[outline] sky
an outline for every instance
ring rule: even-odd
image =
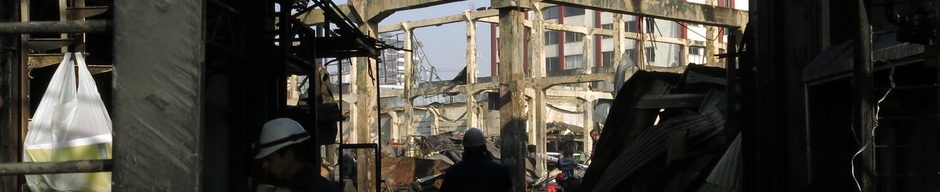
[[[427,57],[423,65],[430,64],[436,68],[441,78],[445,80],[451,79],[466,66],[466,22],[460,22],[444,25],[414,29],[413,37],[424,46],[423,50],[415,50],[424,52]],[[402,22],[422,20],[460,14],[469,9],[471,2],[476,7],[489,7],[490,0],[471,0],[469,1],[461,1],[430,7],[396,12],[381,22],[379,26],[397,25]],[[477,22],[477,48],[478,77],[485,77],[491,76],[490,45],[490,23]],[[333,0],[337,5],[346,4],[346,0]]]

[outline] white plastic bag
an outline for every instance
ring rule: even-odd
[[[72,53],[66,53],[63,59],[52,78],[29,125],[26,138],[24,142],[24,162],[38,162],[107,159],[111,159],[112,125],[110,117],[101,99],[94,81],[85,63],[83,56],[79,53],[75,53],[75,60],[78,64],[78,87],[76,91],[75,68],[70,60]],[[111,191],[111,172],[99,172],[97,173],[75,173],[32,175],[26,175],[27,183],[32,191]]]

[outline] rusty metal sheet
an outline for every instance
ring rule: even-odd
[[[383,157],[381,171],[382,169],[382,179],[393,186],[404,184],[411,184],[414,179],[414,168],[415,162],[414,158],[410,157]]]

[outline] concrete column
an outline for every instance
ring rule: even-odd
[[[706,66],[714,66],[716,65],[716,61],[714,55],[718,52],[716,51],[717,47],[715,41],[719,38],[717,37],[716,36],[716,28],[718,27],[710,26],[706,26],[706,30],[705,51],[704,57],[706,61]]]
[[[544,78],[546,74],[545,70],[544,29],[544,20],[541,3],[535,3],[534,8],[533,24],[529,40],[531,56],[530,74],[532,78],[537,79]],[[536,144],[536,153],[543,154],[547,153],[546,144],[546,105],[545,90],[536,86],[533,104],[530,109],[534,115],[534,120],[533,124],[535,129],[535,136],[533,144]],[[546,174],[546,160],[541,158],[536,158],[536,174]]]
[[[689,48],[691,44],[691,40],[687,39],[683,39],[684,43],[680,49],[680,54],[681,56],[679,60],[679,66],[687,66],[689,63],[689,59],[688,61],[689,55]],[[681,28],[684,29],[686,28]]]
[[[401,141],[400,134],[400,125],[399,121],[398,114],[395,110],[389,110],[388,113],[389,117],[390,133],[389,138],[392,139],[396,139],[397,143]]]
[[[635,64],[637,69],[645,70],[649,64],[646,59],[646,51],[645,47],[648,34],[644,32],[647,30],[644,25],[645,19],[642,17],[637,16],[636,18],[639,29],[640,38],[636,42],[635,51],[637,55]]]
[[[582,156],[589,154],[592,150],[593,142],[589,133],[595,128],[594,125],[595,123],[593,119],[594,113],[594,102],[597,99],[592,95],[588,95],[590,96],[585,97],[585,100],[582,106],[584,116],[583,125],[583,147]]]
[[[359,58],[355,65],[355,71],[363,72],[355,76],[358,99],[356,102],[357,114],[357,118],[352,118],[356,124],[352,126],[356,131],[356,136],[360,143],[368,143],[372,142],[371,129],[377,125],[376,118],[378,114],[376,109],[377,77],[372,75],[377,74],[376,63],[375,59],[369,58]],[[358,166],[358,191],[375,191],[375,184],[376,176],[374,170],[376,169],[374,161],[376,157],[373,150],[368,150],[364,149],[359,151]],[[377,37],[377,29],[378,23],[366,22],[360,24],[359,28],[362,33],[373,37]]]
[[[595,44],[593,30],[589,28],[587,32],[582,40],[583,44],[582,55],[584,67],[583,70],[583,74],[591,74],[593,68],[595,64],[595,59],[594,54]],[[586,83],[581,83],[583,88],[587,91],[590,91],[590,82]],[[600,49],[598,46],[596,49]]]
[[[467,35],[466,59],[467,85],[474,85],[477,81],[477,75],[478,73],[477,68],[476,53],[477,49],[476,42],[476,23],[471,17],[469,12],[463,12],[466,20],[466,37]],[[468,87],[464,92],[467,97],[467,103],[466,101],[467,111],[466,120],[467,128],[479,128],[478,121],[477,107],[475,96],[476,92]]]
[[[121,66],[114,68],[113,101],[113,156],[114,162],[112,175],[114,191],[147,191],[155,189],[166,191],[200,191],[204,189],[203,161],[205,157],[204,146],[205,136],[205,99],[206,59],[205,42],[206,38],[205,17],[206,4],[202,2],[185,2],[169,3],[165,2],[145,3],[126,1],[114,1],[114,8],[114,46],[114,66]]]
[[[430,108],[429,110],[429,114],[431,114],[433,118],[430,129],[430,133],[431,135],[435,135],[440,134],[440,128],[441,114],[439,114],[439,111],[435,108]]]
[[[625,20],[623,14],[613,13],[613,28],[616,32],[613,37],[613,44],[612,67],[613,71],[616,72],[619,66],[619,63],[622,58],[622,55],[624,51],[625,32],[624,30]],[[617,89],[620,87],[616,87],[613,89]]]
[[[524,12],[522,8],[513,6],[504,6],[499,9],[499,30],[500,30],[498,47],[500,52],[499,57],[500,63],[498,72],[499,80],[500,98],[506,98],[500,102],[504,103],[500,109],[501,139],[501,154],[503,164],[508,167],[513,186],[510,191],[519,192],[525,191],[525,143],[519,142],[525,140],[525,118],[524,110],[525,100],[524,91],[525,85],[523,69],[524,62],[523,53],[524,40],[519,34],[524,34]]]
[[[348,95],[352,96],[356,96],[356,100],[349,103],[349,116],[346,120],[348,124],[348,138],[351,143],[358,143],[358,140],[356,136],[357,132],[357,127],[361,123],[357,121],[359,116],[358,100],[364,97],[359,97],[358,82],[358,76],[359,72],[356,66],[361,58],[354,57],[349,59],[350,65],[348,79],[349,77],[348,90]]]
[[[403,117],[400,122],[404,126],[406,137],[412,135],[416,134],[414,127],[413,119],[414,115],[413,100],[412,96],[414,81],[413,77],[414,75],[413,51],[405,51],[405,70],[404,74],[405,78],[403,94],[401,97],[405,99],[405,104],[403,113]],[[407,22],[402,22],[401,24],[404,30],[404,37],[405,39],[403,48],[407,50],[413,50],[413,29],[409,28]],[[410,136],[408,141],[400,141],[403,143],[411,143]]]

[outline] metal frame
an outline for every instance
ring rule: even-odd
[[[375,170],[376,178],[375,180],[376,192],[379,192],[381,189],[380,185],[382,181],[380,180],[381,172],[381,155],[380,150],[378,145],[373,143],[369,143],[367,144],[340,144],[338,149],[340,153],[341,152],[346,149],[370,149],[368,148],[374,149],[375,157]],[[340,171],[339,177],[340,183],[341,188],[345,186],[345,182],[343,178],[344,174]],[[339,163],[339,169],[342,170],[343,166],[343,163]]]

